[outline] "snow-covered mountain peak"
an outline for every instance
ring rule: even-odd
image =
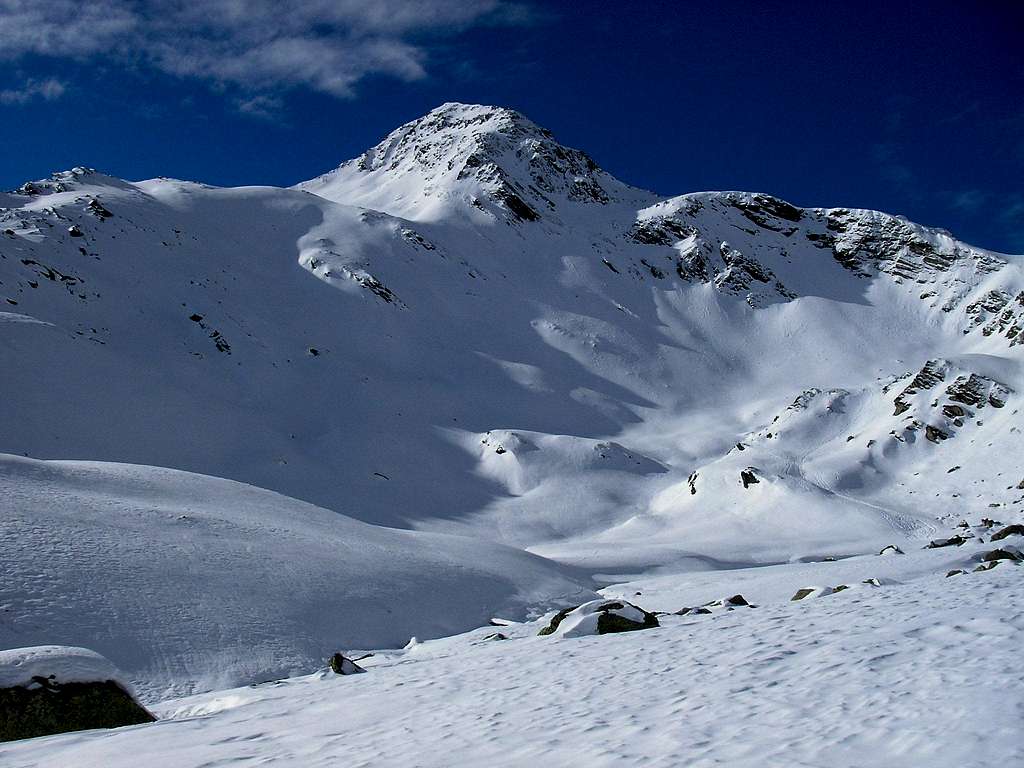
[[[48,179],[28,181],[9,193],[20,197],[34,197],[53,194],[76,191],[86,187],[109,187],[119,189],[127,189],[131,187],[129,183],[121,179],[108,175],[89,167],[77,166],[67,170],[54,172]]]
[[[587,153],[558,144],[551,132],[511,109],[492,106],[447,103],[393,131],[376,146],[321,177],[297,186],[335,201],[363,206],[418,220],[435,220],[458,210],[479,224],[489,218],[516,223],[538,221],[553,213],[558,219],[569,203],[604,204],[614,201],[652,203],[656,196],[629,187],[603,171]]]

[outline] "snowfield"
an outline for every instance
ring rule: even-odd
[[[0,647],[15,647],[49,643],[80,643],[114,660],[145,700],[306,672],[340,649],[404,643],[411,636],[436,637],[485,623],[495,614],[521,619],[569,601],[593,598],[584,575],[521,551],[480,540],[371,526],[314,506],[234,482],[166,469],[84,462],[46,462],[0,455],[0,544],[5,555],[0,566]]]
[[[1024,621],[1022,569],[1005,563],[993,571],[945,578],[941,572],[952,559],[948,551],[932,550],[896,558],[871,557],[848,563],[817,563],[802,570],[797,579],[835,582],[835,567],[864,577],[897,560],[925,576],[801,602],[779,601],[696,617],[661,616],[662,627],[616,635],[576,638],[536,637],[540,623],[483,629],[362,660],[369,673],[346,678],[324,673],[166,702],[155,708],[159,723],[109,732],[92,731],[0,746],[0,762],[13,768],[75,765],[80,768],[131,766],[377,766],[570,765],[890,767],[895,765],[967,768],[1014,764],[1020,752],[1020,725],[1024,709],[1024,674],[1018,662]],[[702,582],[701,601],[735,591],[736,573],[717,571]],[[645,607],[680,607],[644,594]],[[500,631],[508,640],[486,639]]]
[[[445,103],[329,173],[291,188],[223,188],[166,178],[132,182],[77,167],[0,196],[0,649],[57,644],[90,648],[112,661],[163,721],[115,731],[71,734],[0,746],[2,766],[473,765],[982,766],[1020,762],[1021,535],[990,541],[1003,526],[1024,523],[1024,259],[965,244],[948,232],[877,211],[798,206],[763,193],[723,191],[665,197],[629,186],[512,109]],[[660,627],[594,638],[599,597],[632,603],[621,618],[658,610]],[[364,675],[336,678],[322,670],[331,653],[367,653]],[[556,611],[584,605],[558,633],[536,637]]]

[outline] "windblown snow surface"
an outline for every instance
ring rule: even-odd
[[[844,765],[994,765],[1021,759],[1013,730],[1022,721],[1020,573],[1012,557],[975,573],[985,553],[1021,538],[988,542],[995,530],[1024,519],[1020,394],[1024,385],[1024,270],[1021,259],[958,242],[951,234],[876,211],[800,207],[762,193],[706,192],[667,198],[628,186],[511,109],[446,103],[330,173],[292,188],[221,188],[163,178],[131,183],[80,167],[0,195],[0,555],[0,649],[57,644],[90,648],[112,660],[164,722],[112,732],[62,735],[0,748],[0,762],[9,765],[457,764]],[[676,611],[740,593],[759,607],[661,617],[661,627],[617,636],[535,638],[545,614],[594,599],[596,589],[653,611]],[[334,650],[377,649],[359,677],[310,676]],[[923,550],[959,532],[966,544]],[[811,598],[789,602],[795,590],[814,587]],[[480,629],[494,615],[513,623]],[[890,544],[908,554],[878,556]]]

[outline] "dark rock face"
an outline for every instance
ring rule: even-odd
[[[760,482],[756,476],[753,468],[748,468],[741,471],[740,476],[741,481],[745,489],[752,485]]]
[[[888,545],[879,552],[879,555],[896,554],[905,554],[898,546],[894,545]]]
[[[39,678],[39,687],[13,687],[0,689],[0,742],[66,732],[99,728],[113,728],[156,721],[155,717],[135,701],[128,692],[114,681],[59,684]]]
[[[867,277],[877,274],[886,274],[897,280],[917,280],[931,282],[938,280],[953,267],[969,266],[978,274],[988,274],[1001,268],[1005,263],[986,253],[975,250],[958,243],[937,244],[929,240],[921,229],[901,218],[844,209],[832,209],[815,212],[824,223],[831,241],[819,234],[819,239],[825,247],[830,246],[837,262],[857,275]]]

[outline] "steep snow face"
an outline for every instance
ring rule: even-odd
[[[499,107],[448,103],[390,133],[380,144],[328,174],[297,186],[332,200],[367,207],[416,220],[436,220],[452,217],[479,226],[495,222],[526,223],[571,215],[573,206],[653,200],[653,195],[629,187],[601,170],[586,153],[557,144],[552,134],[513,110]]]
[[[0,607],[0,649],[49,642],[88,646],[112,660],[147,698],[249,683],[314,669],[336,650],[402,646],[410,636],[433,638],[484,624],[495,614],[515,619],[539,615],[551,607],[593,598],[586,577],[530,554],[477,539],[375,527],[268,491],[216,478],[143,466],[80,462],[43,462],[0,454]],[[67,682],[107,673],[94,662],[103,658],[81,648],[0,653],[0,684],[45,670]]]

